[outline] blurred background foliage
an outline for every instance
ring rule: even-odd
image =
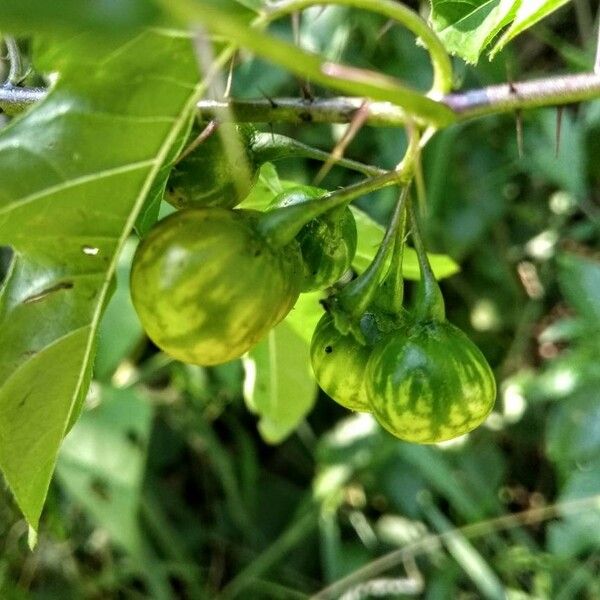
[[[462,270],[442,282],[450,319],[469,333],[491,361],[500,387],[496,409],[483,427],[457,442],[427,448],[403,443],[383,433],[367,415],[351,415],[321,394],[304,373],[313,308],[298,309],[268,342],[282,348],[275,368],[269,348],[259,347],[245,360],[209,369],[176,363],[156,351],[144,337],[129,300],[127,271],[135,245],[133,238],[122,258],[117,287],[102,324],[94,381],[82,417],[64,443],[34,552],[27,549],[27,529],[6,490],[0,496],[0,597],[5,598],[306,598],[354,572],[352,579],[318,598],[600,598],[600,101],[563,110],[560,143],[556,150],[556,109],[538,110],[523,114],[524,149],[519,157],[514,116],[493,117],[456,126],[438,134],[425,151],[424,165],[428,196],[427,238],[430,250],[451,256]],[[335,59],[390,73],[426,90],[431,74],[427,56],[408,33],[376,16],[340,7],[307,11],[300,30],[301,44]],[[590,70],[593,60],[594,29],[580,16],[584,2],[575,2],[521,37],[490,64],[484,57],[476,68],[455,61],[462,88],[565,71]],[[326,90],[310,89],[281,70],[243,54],[234,76],[233,96],[241,98],[329,94]],[[405,135],[398,130],[363,128],[349,147],[349,157],[392,168],[404,151]],[[342,126],[274,126],[274,129],[325,149],[333,147],[345,132]],[[278,165],[280,180],[310,183],[318,170],[316,163],[297,160]],[[385,222],[395,193],[387,189],[357,203],[378,222]],[[357,176],[335,169],[324,181],[329,188],[354,182]],[[280,183],[272,167],[265,168],[258,199]],[[243,369],[254,369],[254,390],[248,391]],[[291,37],[289,23],[278,24],[281,33]],[[267,361],[272,370],[267,378],[259,366]],[[289,412],[303,402],[299,415]]]

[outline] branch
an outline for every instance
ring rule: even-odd
[[[310,100],[295,98],[286,98],[247,100],[227,100],[223,101],[203,100],[198,103],[199,112],[209,118],[214,118],[223,121],[234,119],[239,122],[272,123],[350,123],[364,104],[364,98],[336,97],[335,98]],[[392,104],[379,102],[370,102],[367,109],[368,114],[367,121],[371,126],[402,126],[406,120],[405,112]]]
[[[459,120],[466,120],[480,116],[548,106],[558,106],[600,98],[600,74],[591,73],[546,78],[518,83],[512,83],[487,87],[482,89],[447,95],[442,101],[453,110]]]
[[[600,98],[600,73],[588,73],[547,78],[531,81],[499,85],[446,95],[439,102],[451,110],[455,121],[464,121],[478,117],[546,106],[558,106]],[[273,123],[282,122],[299,124],[304,123],[349,123],[363,104],[363,98],[334,97],[336,98],[309,100],[290,98],[247,100],[203,100],[198,103],[198,110],[209,118],[218,118],[226,121],[234,118],[239,122]],[[11,115],[44,98],[45,90],[38,88],[18,88],[5,86],[0,88],[0,108]],[[406,122],[406,112],[389,102],[369,102],[366,123],[372,126],[400,126]]]
[[[594,68],[594,72],[596,75],[600,75],[600,25],[599,23],[598,33],[598,37],[596,55],[595,63]]]
[[[14,87],[11,85],[0,86],[0,109],[7,114],[13,115],[23,111],[29,106],[42,100],[46,94],[46,90],[42,88],[28,88]]]

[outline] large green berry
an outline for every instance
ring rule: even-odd
[[[366,371],[367,392],[374,415],[384,428],[397,437],[407,441],[422,443],[434,443],[455,438],[472,430],[482,423],[493,407],[496,394],[496,387],[493,373],[481,352],[461,330],[446,321],[429,321],[415,324],[409,331],[393,335],[375,348],[370,358]]]
[[[141,243],[134,258],[131,276],[132,298],[139,317],[150,338],[164,351],[182,361],[203,365],[217,364],[239,357],[254,345],[291,310],[298,296],[303,275],[298,245],[293,243],[281,248],[272,247],[257,230],[260,214],[254,211],[208,208],[180,211],[159,222]]]
[[[357,247],[357,230],[355,220],[351,211],[348,207],[341,207],[328,212],[312,220],[303,227],[296,237],[300,245],[306,272],[302,292],[325,289],[331,286],[341,278],[345,272],[350,269]],[[283,207],[306,202],[318,202],[320,198],[326,195],[326,191],[310,186],[298,186],[285,191],[274,200],[272,206],[277,207]]]

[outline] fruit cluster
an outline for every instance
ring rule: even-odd
[[[139,245],[132,267],[131,284],[133,303],[148,334],[158,347],[177,359],[193,364],[214,365],[238,358],[248,351],[291,311],[301,292],[330,289],[350,268],[357,247],[357,229],[348,203],[363,194],[365,183],[332,192],[301,185],[279,194],[265,212],[232,208],[239,203],[232,172],[219,163],[227,162],[222,146],[213,142],[213,147],[200,146],[173,172],[169,190],[181,209],[158,223]],[[419,443],[433,443],[457,437],[477,427],[492,409],[496,392],[493,374],[483,355],[464,333],[446,320],[443,297],[433,276],[406,186],[403,191],[381,245],[372,263],[362,274],[337,291],[326,301],[327,310],[316,328],[311,345],[311,360],[318,383],[335,401],[352,411],[370,411],[383,427],[398,438]],[[402,266],[407,216],[421,271],[416,304],[410,312],[404,308]],[[257,156],[257,135],[243,129],[242,146],[253,177],[261,162]],[[190,161],[210,178],[199,188],[180,184],[190,174]],[[263,150],[263,157],[277,158],[276,152]],[[311,156],[306,147],[300,146],[299,155]]]

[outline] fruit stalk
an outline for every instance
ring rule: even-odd
[[[283,135],[261,132],[257,132],[250,145],[250,150],[256,158],[257,163],[261,164],[287,158],[302,157],[326,162],[331,160],[331,154],[302,143]],[[340,158],[335,160],[334,164],[363,174],[369,177],[375,177],[383,174],[387,171],[380,168],[349,159]]]
[[[417,292],[417,301],[414,311],[414,315],[417,321],[445,321],[445,305],[442,293],[433,273],[423,241],[417,217],[413,198],[408,203],[408,210],[411,226],[411,233],[419,264],[421,276]]]
[[[363,314],[371,303],[391,251],[393,250],[401,223],[408,194],[405,188],[396,205],[382,242],[373,260],[366,270],[358,277],[345,286],[338,296],[339,307],[351,318],[358,318]]]
[[[257,226],[259,231],[272,245],[281,247],[290,243],[306,223],[319,216],[336,208],[344,206],[359,197],[388,186],[398,184],[403,181],[404,175],[401,171],[391,171],[325,195],[320,199],[313,201],[280,208],[263,214]]]

